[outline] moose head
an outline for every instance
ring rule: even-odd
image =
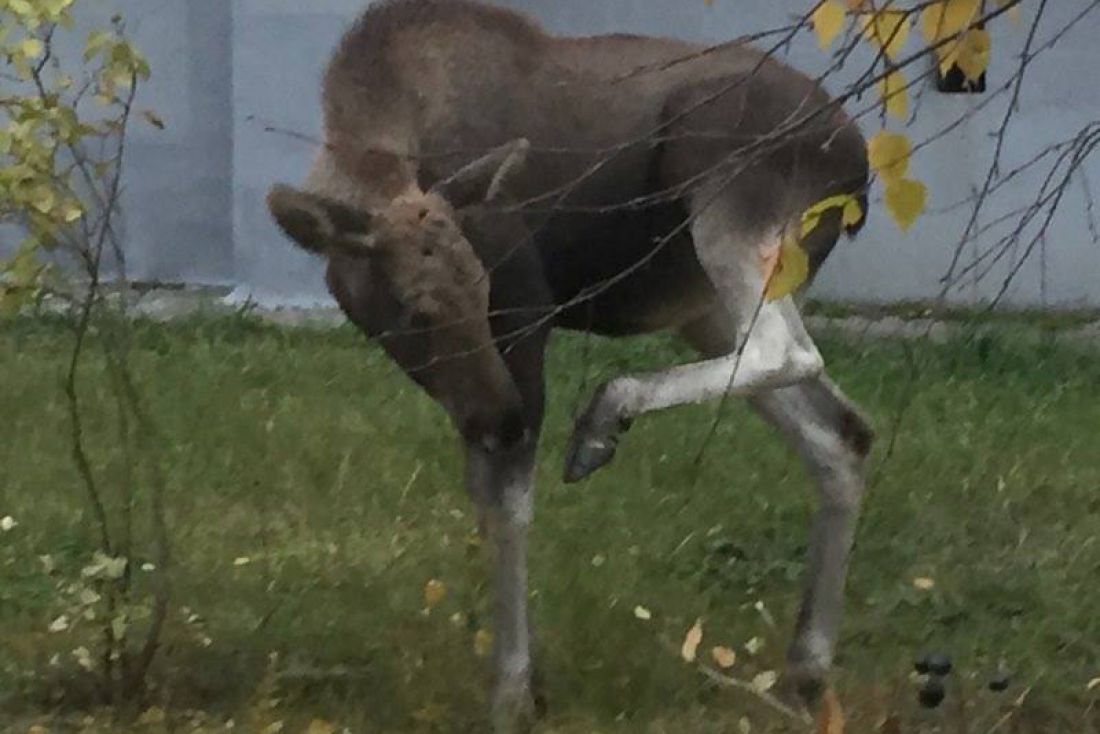
[[[497,199],[506,176],[524,161],[529,143],[522,139],[491,151],[424,192],[414,184],[380,206],[362,207],[329,196],[277,184],[267,196],[268,208],[281,229],[303,249],[328,258],[326,282],[343,310],[369,337],[377,339],[398,365],[444,407],[467,443],[489,451],[510,447],[524,440],[527,433],[521,396],[495,344],[489,321],[490,277],[483,262],[461,229],[459,212],[469,206]]]

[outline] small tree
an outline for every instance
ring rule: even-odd
[[[116,702],[138,694],[155,653],[168,606],[168,541],[154,428],[135,383],[127,358],[130,338],[125,287],[108,290],[105,280],[126,286],[125,256],[117,231],[127,137],[139,83],[149,77],[148,63],[127,39],[124,19],[114,15],[108,26],[85,34],[82,58],[63,58],[58,51],[60,36],[80,34],[71,14],[75,0],[0,0],[0,73],[5,85],[0,97],[0,221],[22,238],[12,257],[0,263],[0,314],[11,316],[46,299],[63,305],[73,340],[63,382],[70,420],[72,453],[96,536],[96,549],[79,572],[58,583],[67,607],[49,626],[55,632],[91,627],[97,641],[73,651],[79,665],[101,676],[104,699]],[[119,478],[110,481],[90,455],[84,431],[82,368],[95,353],[105,362],[116,411],[116,440],[123,458]],[[152,549],[143,555],[151,583],[147,590],[135,584],[135,510],[148,508]],[[161,128],[160,119],[146,111],[145,120]]]

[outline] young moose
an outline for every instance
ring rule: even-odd
[[[327,285],[345,313],[446,410],[465,444],[467,486],[495,552],[495,729],[508,732],[522,725],[531,712],[531,664],[527,610],[526,533],[532,519],[534,463],[544,404],[543,351],[552,327],[619,336],[674,329],[699,350],[704,360],[653,374],[622,376],[603,385],[575,423],[563,476],[578,481],[612,460],[622,432],[643,413],[731,394],[742,396],[798,450],[818,483],[821,505],[812,526],[805,594],[789,654],[789,675],[811,698],[829,669],[841,616],[845,575],[872,432],[856,408],[824,374],[823,362],[791,299],[764,300],[767,257],[806,208],[828,196],[855,195],[865,204],[868,175],[864,141],[855,125],[813,81],[760,51],[736,42],[702,55],[698,46],[667,39],[620,35],[577,38],[551,36],[522,15],[467,0],[388,0],[371,6],[341,41],[324,77],[325,144],[301,189],[276,185],[267,200],[274,219],[299,246],[327,258]],[[846,227],[832,209],[801,242],[815,272]]]

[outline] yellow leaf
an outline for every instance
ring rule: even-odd
[[[685,662],[693,662],[696,657],[698,647],[701,642],[703,634],[702,623],[701,619],[697,619],[693,626],[686,633],[681,649],[681,656]]]
[[[474,641],[474,650],[476,656],[484,658],[488,656],[492,649],[493,637],[491,633],[485,630],[480,630],[475,634]]]
[[[8,0],[7,6],[12,12],[21,17],[25,18],[33,15],[34,9],[28,0]]]
[[[854,196],[845,204],[842,215],[842,223],[845,228],[856,226],[863,218],[864,214],[861,204],[858,199]]]
[[[886,188],[885,201],[887,207],[900,227],[904,230],[909,229],[925,208],[927,196],[927,190],[924,184],[915,180],[903,178],[889,181]]]
[[[425,604],[428,608],[433,608],[442,602],[446,595],[446,588],[444,583],[435,579],[431,579],[426,583],[423,591],[423,595]]]
[[[1008,11],[1008,15],[1010,19],[1014,24],[1019,25],[1021,22],[1021,18],[1019,4],[1017,4],[1010,7]],[[1009,4],[1012,0],[996,0],[998,8],[1003,8]]]
[[[31,59],[36,59],[44,53],[45,48],[43,42],[35,38],[27,38],[22,41],[17,48],[20,53],[26,58]]]
[[[974,22],[980,14],[982,0],[944,0],[944,25],[948,30],[948,34],[957,34]]]
[[[732,667],[736,661],[736,652],[730,648],[722,646],[716,646],[711,649],[711,656],[714,661],[720,668],[727,669]]]
[[[979,14],[981,4],[981,0],[938,0],[940,1],[926,7],[921,16],[922,33],[929,44],[935,43],[959,34],[976,20]]]
[[[846,15],[845,7],[837,0],[824,0],[812,14],[811,19],[814,31],[817,36],[820,47],[824,49],[829,47],[842,30]]]
[[[845,718],[837,696],[831,686],[825,688],[820,706],[817,719],[817,734],[844,734],[845,728]]]
[[[859,221],[859,207],[854,196],[846,193],[825,198],[807,208],[802,214],[801,221],[800,237],[804,238],[814,230],[819,225],[821,216],[830,209],[837,208],[846,210],[854,202],[856,206],[857,216],[850,224],[854,224]]]
[[[797,290],[806,280],[809,274],[809,258],[801,246],[798,237],[789,231],[781,237],[779,252],[765,286],[765,299],[769,301],[777,300],[789,295]]]
[[[885,103],[887,114],[897,119],[906,120],[909,113],[909,99],[906,81],[902,73],[897,70],[893,70],[879,82],[879,92]]]
[[[895,60],[899,57],[908,40],[909,32],[909,12],[897,10],[881,10],[871,14],[865,14],[861,20],[864,36],[869,41],[873,42],[883,49],[889,59]]]
[[[903,178],[908,170],[911,151],[911,144],[905,135],[883,130],[876,135],[868,142],[868,157],[870,165],[886,182]]]
[[[971,29],[964,34],[958,48],[956,64],[969,80],[975,81],[986,71],[990,58],[990,36],[987,30]]]
[[[35,188],[32,200],[30,202],[33,207],[43,214],[49,214],[54,208],[57,202],[55,193],[46,185]]]
[[[931,590],[935,585],[934,579],[927,577],[917,577],[913,579],[913,586],[919,590],[926,591]]]
[[[80,219],[84,214],[83,209],[79,203],[70,200],[63,203],[60,212],[62,219],[67,223],[71,223]]]
[[[337,730],[337,726],[327,721],[319,719],[313,719],[310,723],[305,731],[305,734],[334,734]]]

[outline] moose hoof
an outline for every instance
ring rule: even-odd
[[[585,478],[611,461],[616,451],[616,443],[614,439],[608,438],[591,438],[581,439],[573,438],[568,452],[564,474],[564,482],[569,483],[575,483]]]
[[[788,663],[783,688],[787,698],[793,698],[812,711],[819,703],[828,683],[828,666],[817,662],[808,661],[804,662]]]
[[[612,388],[610,384],[600,388],[583,414],[576,420],[567,453],[563,480],[568,483],[580,481],[610,462],[615,455],[619,435],[629,428],[630,421],[622,415],[611,395]]]
[[[535,700],[525,686],[522,690],[516,690],[498,693],[494,701],[492,713],[492,726],[493,734],[527,734],[534,725],[537,714]]]

